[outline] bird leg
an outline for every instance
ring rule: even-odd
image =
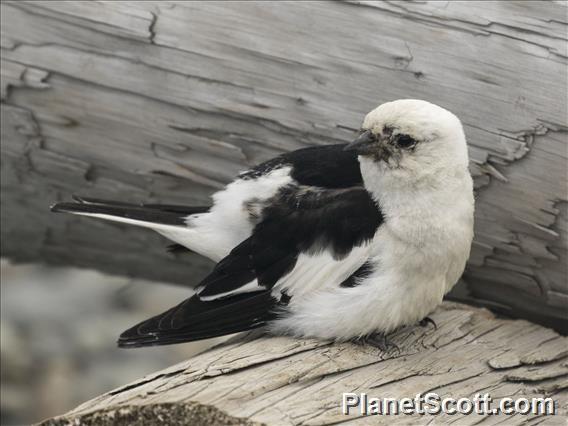
[[[386,333],[377,332],[362,337],[355,340],[354,343],[361,345],[367,344],[379,348],[381,351],[386,352],[393,347],[400,352],[400,348],[395,344],[388,340]]]
[[[420,320],[419,325],[423,327],[425,327],[429,324],[432,324],[437,331],[437,325],[433,319],[428,316],[427,316]]]

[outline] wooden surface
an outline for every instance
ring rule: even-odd
[[[165,241],[147,231],[47,212],[51,202],[68,199],[72,193],[136,201],[166,201],[172,203],[202,203],[240,170],[281,152],[306,146],[351,140],[365,113],[384,101],[408,97],[427,99],[454,111],[463,121],[470,146],[471,168],[478,189],[475,244],[458,297],[566,330],[568,301],[567,274],[567,127],[567,10],[565,2],[281,2],[18,2],[2,2],[2,255],[20,261],[37,261],[95,267],[105,271],[194,285],[211,265],[194,255],[180,262],[163,252]]]
[[[391,338],[394,345],[386,353],[370,346],[263,336],[255,338],[253,333],[201,354],[182,363],[146,377],[87,402],[61,417],[45,421],[44,426],[78,424],[149,425],[166,418],[168,424],[230,424],[313,425],[334,424],[349,420],[351,424],[446,424],[565,425],[568,413],[568,338],[560,336],[549,329],[520,320],[495,319],[488,311],[447,302],[432,316],[439,328],[415,326],[398,332]],[[371,397],[414,398],[417,393],[436,392],[440,397],[471,398],[477,393],[488,393],[496,401],[509,396],[513,398],[551,397],[556,403],[556,414],[548,416],[522,415],[438,415],[361,416],[356,409],[346,418],[340,407],[343,392],[366,393]]]

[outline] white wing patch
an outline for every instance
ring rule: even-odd
[[[337,260],[326,250],[317,254],[300,254],[294,268],[274,285],[272,292],[276,298],[281,297],[281,291],[292,297],[291,303],[293,307],[294,300],[302,299],[308,293],[323,292],[336,288],[363,264],[367,261],[370,253],[371,246],[367,244],[354,248],[345,258]],[[266,290],[266,288],[259,285],[256,279],[232,291],[205,297],[199,297],[204,301],[211,301],[229,296]],[[198,293],[203,289],[199,288]]]
[[[339,260],[335,259],[329,251],[325,251],[315,254],[300,254],[294,268],[277,282],[273,289],[273,293],[279,295],[281,291],[285,291],[289,296],[292,296],[291,305],[294,305],[294,299],[304,298],[306,294],[323,291],[337,287],[367,261],[371,252],[371,244],[365,244],[353,248],[347,256]]]
[[[227,256],[232,249],[251,235],[254,225],[246,208],[246,203],[252,200],[259,202],[267,200],[274,196],[280,188],[291,183],[293,180],[290,175],[291,167],[287,166],[273,170],[269,173],[254,179],[239,179],[227,185],[226,189],[218,192],[213,195],[214,204],[208,213],[196,214],[188,217],[187,222],[189,233],[181,233],[174,235],[162,233],[166,236],[198,253],[203,255],[217,262]]]

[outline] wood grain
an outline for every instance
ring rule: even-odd
[[[2,233],[2,255],[18,261],[42,261],[99,268],[105,271],[195,285],[211,265],[196,256],[173,260],[163,250],[166,242],[147,231],[48,213],[48,206],[74,193],[125,200],[201,204],[240,170],[279,153],[309,145],[349,141],[365,113],[384,101],[408,97],[426,99],[452,110],[463,120],[470,147],[471,165],[477,188],[476,236],[471,261],[455,297],[566,330],[568,306],[567,267],[567,81],[567,11],[565,2],[268,2],[2,2]]]
[[[529,424],[563,425],[568,414],[568,338],[560,336],[553,331],[521,320],[496,319],[487,310],[446,302],[432,315],[439,328],[415,326],[404,329],[392,336],[393,345],[386,353],[370,346],[263,336],[252,332],[186,361],[109,392],[83,404],[65,415],[46,421],[43,425],[56,426],[74,424],[148,425],[165,418],[169,424],[201,424],[329,425],[348,421],[352,424],[456,424],[463,425],[486,424],[524,425]],[[493,409],[503,397],[552,398],[556,406],[554,415],[416,415],[364,416],[357,410],[351,410],[349,416],[342,414],[341,401],[343,392],[365,393],[370,397],[413,398],[419,393],[434,392],[442,398],[472,398],[477,393],[488,393],[494,400]]]

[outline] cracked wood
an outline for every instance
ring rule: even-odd
[[[461,425],[486,424],[563,424],[568,411],[568,339],[549,329],[520,320],[497,319],[485,310],[446,301],[432,316],[439,328],[415,326],[401,330],[392,336],[393,346],[385,353],[376,348],[348,343],[340,344],[319,341],[263,336],[256,332],[246,334],[186,361],[90,400],[63,416],[46,421],[43,425],[60,425],[86,423],[93,419],[115,419],[116,424],[143,424],[143,419],[151,423],[165,407],[173,407],[185,415],[206,412],[195,420],[199,424],[217,424],[207,420],[211,413],[224,416],[235,424],[304,425],[334,424],[348,420],[355,424],[388,424],[398,421],[402,424],[424,424],[429,421],[439,424],[457,423]],[[382,416],[362,417],[356,409],[348,418],[341,413],[342,392],[366,393],[375,397],[412,398],[418,393],[436,392],[442,397],[472,397],[477,393],[488,393],[497,400],[504,397],[551,397],[555,400],[556,414],[552,416],[520,416],[442,415],[429,418],[420,415],[397,418]],[[187,416],[170,419],[173,424],[185,424]],[[117,416],[127,417],[127,421],[116,420]]]
[[[214,190],[231,180],[238,171],[278,153],[313,144],[335,143],[351,139],[364,114],[381,102],[404,97],[424,98],[448,108],[462,118],[470,146],[471,166],[477,189],[476,236],[470,262],[454,297],[566,330],[568,305],[567,270],[567,161],[566,4],[561,2],[379,2],[287,3],[113,2],[7,1],[1,3],[2,33],[2,233],[2,254],[17,261],[36,261],[94,267],[110,272],[193,285],[204,275],[211,264],[191,254],[182,261],[169,257],[163,249],[165,241],[147,231],[79,218],[50,215],[47,206],[74,193],[135,201],[203,204]]]

